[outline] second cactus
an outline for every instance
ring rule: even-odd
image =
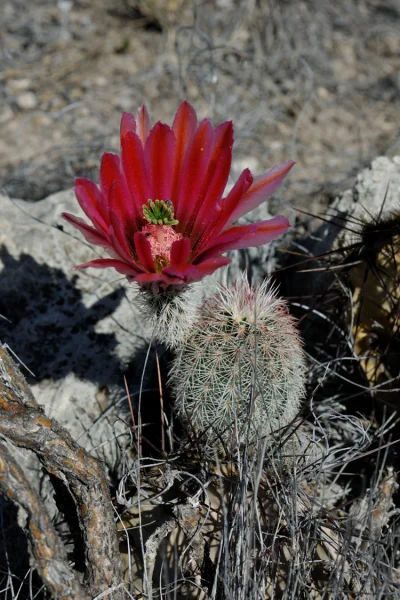
[[[270,438],[274,432],[289,424],[296,415],[305,392],[305,360],[301,342],[293,319],[288,313],[285,302],[272,290],[268,290],[268,282],[252,287],[244,276],[232,287],[222,287],[201,307],[199,316],[186,340],[176,348],[176,356],[170,376],[170,380],[175,398],[175,409],[181,418],[199,439],[199,443],[203,448],[213,452],[224,450],[229,451],[264,437]]]

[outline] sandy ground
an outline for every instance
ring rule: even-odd
[[[338,193],[348,186],[358,171],[378,154],[392,156],[400,152],[399,128],[400,116],[400,5],[393,0],[328,1],[218,0],[200,2],[167,0],[2,0],[0,28],[0,126],[0,184],[9,195],[33,201],[72,186],[74,177],[85,175],[95,179],[102,151],[117,150],[120,113],[133,110],[146,102],[154,118],[170,121],[180,100],[187,97],[202,116],[210,116],[215,123],[228,119],[234,119],[236,144],[233,177],[248,165],[256,175],[290,157],[299,163],[275,203],[290,201],[293,206],[319,212]]]

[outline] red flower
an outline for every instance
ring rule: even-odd
[[[159,122],[150,130],[148,111],[142,106],[136,119],[130,114],[124,112],[121,122],[121,156],[105,152],[100,167],[100,188],[86,178],[77,178],[75,191],[78,201],[93,227],[80,218],[64,212],[63,217],[80,231],[88,242],[104,247],[112,258],[96,259],[77,267],[113,268],[143,286],[155,284],[163,290],[171,286],[181,286],[201,279],[231,261],[223,254],[230,250],[261,245],[281,235],[289,226],[287,219],[281,216],[244,226],[232,225],[234,221],[257,206],[274,192],[293,165],[293,160],[283,163],[254,181],[251,172],[246,168],[226,197],[222,197],[228,178],[231,164],[233,140],[233,127],[230,121],[213,128],[209,120],[205,119],[198,126],[196,112],[185,100],[180,106],[171,127]]]

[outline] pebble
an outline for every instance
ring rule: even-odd
[[[31,85],[31,80],[27,78],[22,78],[24,79],[12,79],[8,80],[6,84],[6,88],[8,93],[14,94],[28,90]]]
[[[11,108],[7,106],[0,112],[0,124],[3,124],[11,120],[14,116],[14,114]]]
[[[36,107],[37,105],[37,99],[34,93],[29,91],[28,91],[21,94],[16,97],[16,102],[19,108],[23,110],[30,110]]]
[[[256,157],[248,156],[244,158],[238,158],[233,161],[233,168],[239,171],[243,171],[244,169],[248,168],[253,172],[257,171],[259,168],[259,161]]]

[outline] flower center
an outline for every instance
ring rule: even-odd
[[[142,205],[144,218],[150,223],[160,225],[165,225],[172,226],[178,224],[178,220],[175,219],[173,206],[170,200],[154,200],[148,199],[148,205]]]
[[[182,239],[182,234],[176,232],[172,226],[178,224],[178,220],[174,218],[173,204],[168,200],[148,200],[148,206],[143,205],[143,214],[145,218],[149,223],[142,228],[141,232],[145,235],[149,242],[151,247],[151,251],[157,273],[170,264],[170,253],[172,245],[175,241]]]

